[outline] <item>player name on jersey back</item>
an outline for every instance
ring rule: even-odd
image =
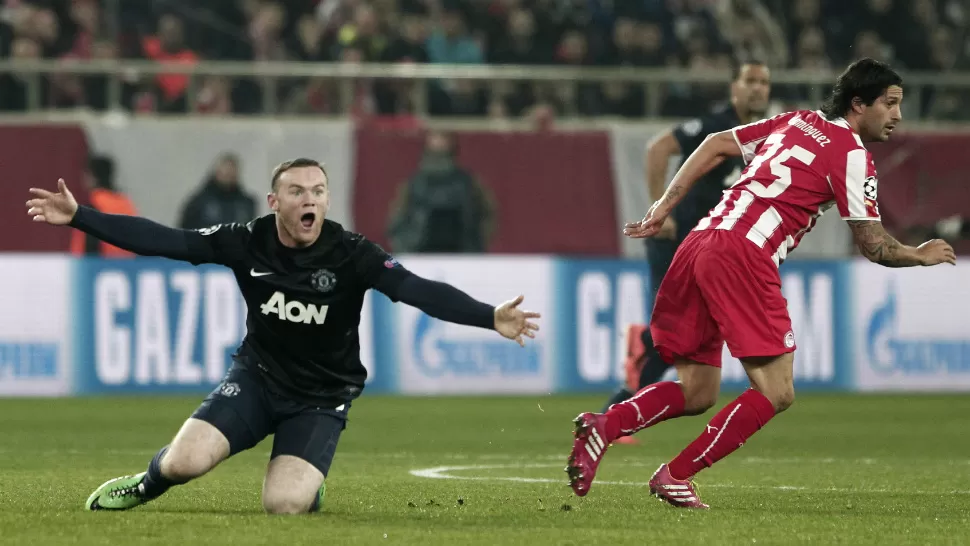
[[[747,165],[735,184],[725,191],[720,203],[696,225],[695,230],[718,229],[737,232],[764,250],[776,265],[780,265],[805,234],[811,231],[820,215],[834,204],[845,220],[879,220],[877,197],[877,176],[872,158],[859,136],[843,118],[831,120],[817,111],[793,111],[735,128],[733,134]]]
[[[800,117],[794,117],[789,120],[789,124],[802,130],[805,134],[814,139],[822,147],[824,147],[831,142],[831,139],[827,136],[819,129],[813,125],[807,122]]]

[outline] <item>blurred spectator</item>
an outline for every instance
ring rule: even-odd
[[[195,64],[199,58],[197,54],[186,46],[184,42],[184,23],[180,18],[172,14],[165,14],[158,20],[157,34],[153,36],[146,36],[142,41],[142,51],[145,57],[163,63],[188,64]],[[155,84],[157,88],[156,105],[157,110],[163,112],[185,112],[187,108],[186,93],[189,81],[189,76],[182,74],[158,74],[155,78]]]
[[[204,182],[200,190],[190,197],[182,211],[178,226],[184,229],[200,229],[218,224],[233,223],[246,223],[256,217],[256,201],[252,196],[245,192],[239,181],[239,158],[231,153],[226,153],[217,159],[214,169]]]
[[[429,57],[425,46],[429,33],[426,15],[428,10],[419,4],[402,14],[398,22],[399,32],[383,50],[381,61],[391,63],[429,63]],[[383,79],[374,84],[374,97],[378,114],[388,116],[409,115],[415,113],[414,95],[421,86],[411,80],[403,79]]]
[[[352,47],[360,50],[365,61],[379,61],[383,56],[384,50],[387,46],[387,41],[379,26],[378,16],[374,8],[370,4],[363,3],[358,5],[354,12],[353,20],[341,27],[338,37],[338,48]]]
[[[558,91],[555,97],[558,101],[559,111],[564,112],[572,110],[571,105],[575,105],[575,112],[568,112],[586,116],[600,115],[602,108],[601,90],[599,84],[591,82],[580,82],[566,85],[559,85],[553,84]],[[572,30],[565,33],[556,53],[556,61],[563,65],[573,67],[591,66],[595,63],[589,51],[587,38],[580,30]]]
[[[826,48],[824,35],[821,28],[814,27],[805,27],[801,30],[793,52],[792,67],[800,70],[824,72],[835,68],[831,63],[829,57],[825,54]],[[816,107],[811,103],[813,86],[806,85],[778,85],[776,95],[782,98],[791,107]],[[829,92],[827,83],[816,90],[818,96],[824,96]]]
[[[734,55],[740,58],[749,58],[762,59],[772,68],[783,68],[789,65],[788,43],[779,24],[760,0],[719,0],[717,9],[718,27],[727,40],[733,47]]]
[[[335,86],[325,78],[312,78],[304,85],[295,87],[291,92],[288,98],[281,108],[281,114],[315,114],[319,115],[335,113],[336,108],[333,102]]]
[[[25,111],[29,104],[29,92],[32,75],[12,73],[14,74],[0,74],[0,111]],[[38,42],[28,37],[18,37],[13,40],[11,47],[11,60],[32,60],[42,58],[42,48]],[[42,76],[36,76],[36,82],[42,103],[47,103],[47,94],[46,78]]]
[[[208,76],[204,78],[196,100],[197,110],[199,113],[215,115],[227,115],[233,112],[231,93],[231,85],[228,78],[217,76]]]
[[[952,88],[945,86],[934,86],[927,89],[924,93],[924,110],[931,119],[943,119],[955,121],[970,121],[970,102],[967,98],[968,92],[966,88]],[[941,25],[936,27],[932,32],[930,38],[928,65],[931,70],[947,73],[952,72],[956,69],[959,57],[959,47],[954,31],[947,27]]]
[[[83,184],[87,192],[90,206],[99,211],[112,214],[120,214],[132,216],[137,215],[137,210],[130,198],[116,188],[114,181],[114,162],[110,158],[99,156],[94,156],[89,159],[88,165],[85,171]],[[98,239],[79,230],[72,230],[72,237],[70,243],[70,251],[77,256],[98,256],[112,258],[127,258],[134,257],[133,253],[103,242]]]
[[[883,41],[875,31],[868,30],[858,33],[855,42],[853,59],[867,58],[866,57],[889,63],[893,62],[891,47]]]
[[[608,47],[605,59],[607,64],[619,66],[648,66],[659,59],[648,57],[638,40],[638,26],[635,20],[627,18],[620,18],[615,21],[612,40]],[[645,112],[645,98],[643,84],[615,81],[602,84],[602,114],[629,117],[642,117]],[[647,40],[649,46],[659,47],[659,37],[654,37],[654,43],[650,44],[648,35]]]
[[[168,63],[194,63],[200,59],[273,61],[417,63],[675,67],[704,71],[725,67],[729,57],[765,59],[772,67],[811,70],[835,68],[866,54],[908,70],[956,71],[970,68],[970,53],[965,46],[968,8],[965,0],[259,0],[0,0],[0,57],[78,59],[146,58]],[[124,74],[120,106],[134,111],[187,113],[188,102],[198,103],[197,113],[262,114],[265,97],[285,112],[394,116],[413,116],[417,102],[426,103],[432,115],[524,117],[538,106],[549,106],[559,114],[642,116],[646,90],[663,94],[649,99],[667,116],[690,116],[721,95],[721,87],[671,83],[655,88],[614,81],[580,86],[547,83],[455,80],[425,83],[385,80],[340,83],[335,80],[284,79],[271,86],[259,78],[202,78],[192,82],[194,96],[187,96],[189,77],[173,73],[154,77]],[[109,77],[43,76],[38,87],[42,107],[106,109]],[[922,114],[946,117],[962,111],[966,89],[942,90],[923,88],[921,104],[910,105]],[[0,74],[0,92],[14,94],[0,105],[3,110],[23,110],[27,105],[24,75]],[[778,89],[779,95],[802,101],[818,94],[808,86]]]
[[[297,30],[294,35],[291,47],[295,60],[323,62],[329,60],[329,56],[326,50],[324,40],[324,29],[321,21],[316,17],[312,15],[303,15],[297,23]]]
[[[282,39],[282,33],[286,20],[286,12],[281,4],[273,2],[266,2],[258,5],[254,12],[248,28],[248,32],[253,50],[253,60],[260,61],[281,61],[288,60],[289,55]]]
[[[416,173],[401,186],[391,209],[391,216],[388,226],[388,235],[395,253],[486,253],[493,228],[494,200],[484,186],[471,173],[457,164],[457,145],[453,136],[439,132],[428,133],[424,154]]]
[[[530,65],[549,64],[552,57],[550,52],[537,40],[535,16],[529,9],[517,8],[508,13],[505,39],[497,40],[489,55],[489,62],[493,64],[522,65]]]
[[[496,64],[519,65],[532,65],[549,64],[552,59],[552,50],[544,47],[538,40],[535,18],[532,11],[515,7],[507,14],[506,27],[500,30],[508,35],[504,39],[498,38],[489,55],[489,62]],[[492,117],[518,116],[536,101],[536,85],[530,82],[508,82],[492,87],[492,99],[490,107]]]
[[[429,59],[432,63],[455,64],[477,64],[485,61],[481,46],[469,31],[466,13],[459,3],[452,0],[446,2],[441,11],[438,25],[431,33],[426,44]],[[436,115],[485,115],[487,99],[479,83],[462,79],[449,81],[436,80],[429,83],[429,112]]]

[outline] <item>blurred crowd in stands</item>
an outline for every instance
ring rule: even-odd
[[[904,70],[951,72],[970,69],[966,3],[959,0],[0,0],[0,59],[143,59],[190,64],[202,60],[302,61],[307,62],[470,63],[577,66],[678,67],[702,71],[729,66],[731,57],[764,59],[772,68],[838,69],[851,60],[865,56],[885,60]],[[435,80],[419,88],[410,80],[357,81],[343,86],[330,79],[284,79],[273,85],[245,78],[204,77],[190,85],[187,76],[126,74],[119,97],[122,107],[131,111],[182,112],[255,114],[263,112],[263,93],[273,93],[278,114],[311,114],[406,115],[415,111],[418,92],[432,115],[518,117],[542,108],[559,115],[643,117],[646,113],[645,86],[620,82],[569,85]],[[108,102],[106,77],[57,74],[39,83],[42,107],[106,109]],[[724,86],[672,84],[661,86],[660,115],[688,116],[725,95]],[[968,89],[936,87],[919,94],[918,114],[933,119],[968,120]],[[27,108],[28,77],[4,72],[0,76],[0,110],[21,111]],[[805,86],[776,86],[774,96],[790,104],[804,103],[811,95]]]

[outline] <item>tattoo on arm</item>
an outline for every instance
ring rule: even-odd
[[[677,203],[679,200],[683,192],[683,190],[680,186],[676,185],[671,185],[667,190],[663,198],[666,202],[673,203]]]
[[[853,233],[854,239],[863,256],[875,263],[888,267],[908,267],[921,265],[920,258],[915,248],[904,245],[887,233],[881,222],[875,221],[849,221],[848,223]]]

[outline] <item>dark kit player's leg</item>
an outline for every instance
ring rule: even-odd
[[[295,514],[320,511],[325,493],[326,482],[341,433],[346,426],[349,403],[330,409],[313,407],[273,396],[276,414],[279,421],[275,435],[272,453],[263,488],[263,506],[267,512],[275,514]]]
[[[650,253],[656,258],[647,257],[650,261],[652,310],[656,307],[655,303],[663,280],[666,277],[681,241],[677,239],[648,239],[650,246]],[[640,375],[638,388],[642,389],[660,380],[671,365],[663,359],[657,350],[651,329],[649,327],[645,332],[643,337],[646,359]]]
[[[110,480],[97,489],[88,499],[86,507],[91,510],[107,509],[120,510],[132,508],[159,497],[172,487],[202,476],[229,457],[256,445],[272,431],[273,424],[263,381],[254,373],[235,364],[223,381],[203,402],[181,428],[170,445],[163,447],[152,459],[145,473]]]
[[[600,412],[605,413],[613,405],[629,399],[636,391],[659,381],[669,368],[669,364],[662,359],[656,350],[650,328],[645,328],[642,333],[643,355],[628,355],[629,358],[643,358],[643,363],[639,368],[638,388],[632,390],[628,385],[620,389],[611,397]],[[651,293],[650,298],[652,302],[656,300],[659,288],[671,265],[678,246],[678,241],[671,239],[646,239],[648,265],[650,272]]]

